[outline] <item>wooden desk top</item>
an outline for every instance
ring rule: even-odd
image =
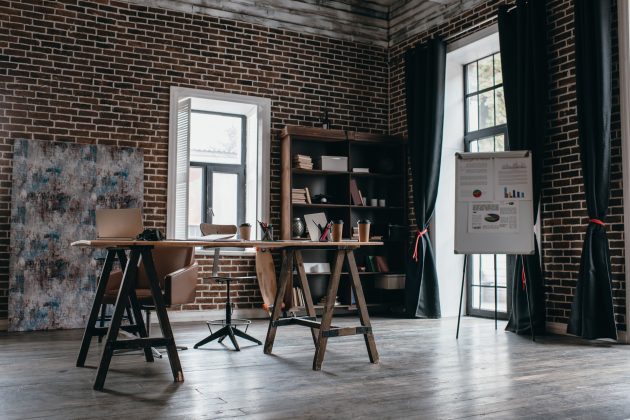
[[[108,248],[140,246],[167,247],[193,247],[216,248],[251,248],[256,247],[268,249],[299,248],[349,248],[354,249],[363,246],[381,246],[384,242],[360,242],[356,241],[326,242],[315,242],[307,240],[290,240],[268,241],[213,241],[198,239],[200,240],[174,240],[152,241],[128,240],[100,239],[92,240],[80,240],[72,243],[71,246],[81,247]]]

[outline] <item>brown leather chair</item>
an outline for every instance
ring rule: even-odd
[[[198,265],[195,259],[195,248],[181,248],[155,247],[152,252],[155,268],[166,306],[191,303],[195,302],[198,271]],[[149,286],[148,278],[141,260],[136,288],[136,292],[141,309],[146,312],[146,331],[150,333],[151,310],[155,309]],[[123,274],[122,270],[116,270],[111,272],[103,299],[102,305],[115,304]],[[153,349],[154,356],[161,357],[160,353]],[[187,348],[178,346],[181,351]],[[132,316],[129,309],[128,316]]]
[[[198,265],[195,259],[195,248],[179,248],[155,247],[152,254],[157,275],[166,305],[168,306],[182,304],[193,303],[196,296]],[[148,279],[142,263],[140,262],[136,292],[140,305],[152,308],[153,304]],[[123,274],[119,269],[111,272],[105,293],[103,303],[108,304],[114,304],[116,299]]]

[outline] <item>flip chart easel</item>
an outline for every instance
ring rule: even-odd
[[[495,330],[498,324],[497,301],[497,275],[496,270],[497,254],[519,255],[524,268],[525,260],[522,255],[534,253],[533,198],[531,155],[529,151],[510,151],[486,153],[456,153],[455,241],[454,254],[464,254],[464,261],[456,338],[458,338],[461,318],[461,311],[467,266],[470,254],[494,254],[494,300]],[[531,316],[531,310],[528,284],[525,278],[525,283],[532,337],[535,340]]]

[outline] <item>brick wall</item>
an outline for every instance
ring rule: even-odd
[[[543,265],[546,282],[547,320],[551,322],[566,323],[570,314],[570,307],[575,289],[584,234],[587,224],[587,218],[578,142],[575,80],[573,6],[571,0],[547,0],[548,32],[549,81],[549,126],[545,146],[542,203],[542,243]],[[609,215],[607,219],[611,252],[613,289],[615,315],[619,329],[626,330],[625,305],[624,251],[621,170],[621,137],[620,133],[616,31],[617,25],[615,21],[612,26],[614,63],[613,75],[612,159],[611,197]],[[503,0],[489,0],[420,35],[411,38],[393,47],[390,52],[390,133],[401,134],[406,130],[403,53],[406,49],[435,35],[450,36],[494,16]],[[478,29],[491,25],[492,22],[481,25]],[[616,4],[613,4],[613,15],[616,15]],[[445,124],[449,123],[447,115]]]
[[[269,97],[272,101],[272,127],[275,133],[286,124],[314,125],[322,107],[330,107],[334,127],[403,134],[405,129],[403,53],[407,48],[434,35],[449,36],[495,15],[501,0],[489,0],[424,33],[393,46],[389,51],[356,43],[306,35],[208,16],[187,14],[108,1],[27,1],[3,1],[0,13],[0,320],[7,317],[10,176],[13,139],[20,138],[133,146],[145,149],[145,214],[147,226],[165,227],[168,120],[168,89],[172,85]],[[566,323],[576,281],[586,218],[577,138],[572,5],[571,0],[548,0],[550,91],[549,129],[546,146],[542,210],[542,248],[546,284],[548,321]],[[612,139],[613,145],[613,167],[610,215],[607,219],[611,249],[615,311],[620,329],[625,329],[625,305],[620,141],[617,68],[615,63]],[[279,221],[279,142],[272,138],[272,173],[271,198],[272,222]],[[214,309],[223,299],[222,288],[200,282],[197,302],[186,309]],[[255,266],[252,257],[223,258],[221,272],[252,275]],[[257,307],[261,301],[254,282],[237,284],[240,307]],[[211,270],[211,258],[200,258],[204,274]]]
[[[272,99],[271,182],[271,221],[277,224],[279,216],[279,142],[274,135],[286,124],[314,125],[325,106],[329,109],[334,128],[387,132],[387,50],[380,48],[202,15],[187,14],[111,1],[60,1],[20,0],[0,2],[0,320],[7,317],[8,262],[12,145],[16,138],[140,147],[145,151],[145,225],[165,229],[169,98],[170,85],[266,97]],[[215,309],[225,296],[217,288],[201,280],[197,301],[187,309]],[[235,257],[222,259],[221,272],[237,275],[254,275],[254,258]],[[261,301],[254,281],[235,285],[238,307],[258,307]],[[211,269],[211,258],[201,257],[200,262],[206,275]]]

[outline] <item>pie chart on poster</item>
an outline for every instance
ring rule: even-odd
[[[486,221],[491,223],[499,221],[500,217],[498,214],[490,213],[483,218],[486,220]]]
[[[482,193],[482,191],[478,189],[475,189],[472,194],[473,194],[474,197],[477,198],[481,197]]]

